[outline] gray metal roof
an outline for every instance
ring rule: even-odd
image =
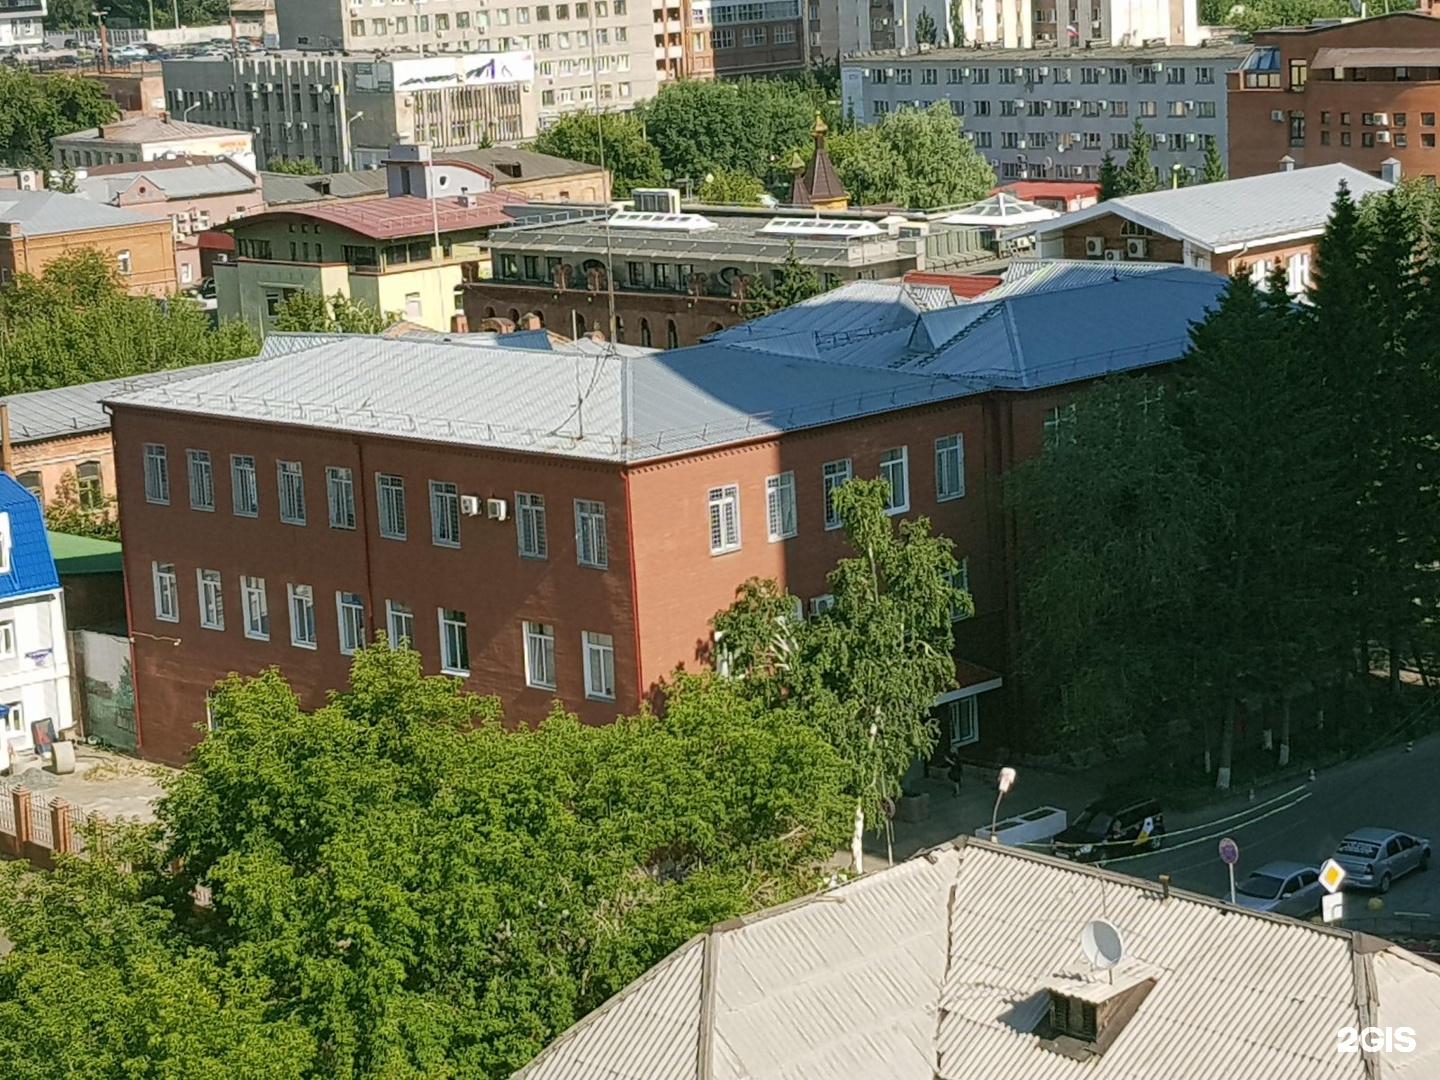
[[[658,352],[585,340],[546,348],[519,348],[506,337],[442,340],[351,337],[318,340],[310,347],[287,344],[247,367],[117,397],[117,403],[206,415],[620,462],[649,460],[995,390],[1026,390],[1089,379],[1177,359],[1187,351],[1190,322],[1201,318],[1226,284],[1220,275],[1166,265],[1095,280],[1093,266],[1081,262],[1041,275],[1022,295],[960,302],[943,290],[877,282],[855,282],[764,319],[716,333],[694,347]]]
[[[101,142],[126,145],[174,141],[221,136],[234,137],[237,133],[234,129],[159,117],[138,116],[107,123],[99,127],[86,129],[56,137],[52,142],[74,143]]]
[[[723,924],[693,939],[575,1026],[515,1076],[519,1080],[832,1080],[837,1077],[915,1080],[1210,1080],[1224,1077],[1287,1080],[1415,1080],[1440,1074],[1440,1044],[1421,1035],[1411,1053],[1380,1051],[1372,1065],[1362,1055],[1335,1052],[1339,1028],[1404,1024],[1419,1033],[1440,1028],[1440,967],[1378,939],[1237,908],[1177,891],[1164,900],[1157,886],[1106,871],[971,840],[963,840],[788,905]],[[1048,989],[1094,1001],[1149,978],[1156,984],[1104,1053],[1083,1061],[1043,1048],[1034,1030],[1048,1006]],[[1126,954],[1111,976],[1091,970],[1080,952],[1084,924],[1102,916],[1119,928]]]
[[[136,163],[135,168],[121,172],[107,172],[102,175],[88,175],[75,181],[76,194],[103,202],[109,202],[131,187],[141,176],[169,199],[177,200],[253,192],[259,184],[256,178],[228,159],[202,161],[182,167],[148,168],[142,163]]]
[[[383,170],[358,170],[321,176],[310,176],[261,171],[260,178],[264,200],[268,207],[346,198],[384,196],[387,191],[387,173]]]
[[[1317,234],[1323,230],[1342,181],[1356,200],[1369,193],[1390,190],[1391,184],[1346,164],[1330,164],[1112,199],[1059,217],[1034,229],[1041,240],[1108,214],[1115,214],[1170,237],[1187,240],[1209,251],[1222,252],[1281,237]]]
[[[935,63],[970,66],[999,62],[1028,66],[1052,65],[1063,60],[1079,65],[1120,61],[1137,64],[1212,59],[1221,62],[1242,58],[1251,50],[1249,45],[1217,41],[1201,45],[1169,45],[1152,47],[1100,46],[1081,48],[1048,47],[1018,48],[931,47],[922,52],[890,50],[877,50],[848,53],[842,59],[843,66],[852,66],[864,61],[887,60],[895,64]]]
[[[85,196],[48,191],[0,191],[0,221],[19,223],[24,234],[35,236],[67,233],[86,230],[131,225],[159,220],[168,220],[168,216],[147,214],[113,207]]]

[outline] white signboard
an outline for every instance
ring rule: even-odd
[[[535,68],[533,53],[528,51],[509,51],[502,53],[481,53],[416,60],[394,60],[393,65],[394,88],[401,91],[468,86],[472,87],[533,81]]]
[[[1333,923],[1343,919],[1343,907],[1344,893],[1328,893],[1322,897],[1322,916],[1325,923]]]

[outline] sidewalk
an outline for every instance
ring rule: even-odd
[[[0,797],[8,798],[10,790],[25,789],[48,802],[58,798],[73,807],[74,819],[94,813],[110,821],[130,819],[146,822],[154,820],[154,804],[163,793],[160,779],[174,770],[78,743],[75,747],[76,767],[74,774],[57,776],[36,760],[18,762],[14,775],[0,776]]]
[[[929,794],[930,815],[920,823],[897,819],[893,822],[893,857],[897,863],[920,851],[938,846],[990,824],[997,794],[993,770],[966,767],[961,793],[956,797],[948,780],[926,778],[920,789]],[[1048,773],[1036,770],[1020,770],[1014,787],[1001,803],[1000,818],[1011,817],[1046,805],[1065,809],[1070,821],[1104,790],[1100,779],[1082,775]],[[887,865],[886,838],[884,832],[867,831],[865,839],[865,871],[883,868]]]

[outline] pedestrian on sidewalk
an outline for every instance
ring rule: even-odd
[[[957,752],[952,748],[945,758],[945,764],[947,768],[947,776],[952,785],[953,794],[957,797],[960,793],[963,776],[963,768]]]

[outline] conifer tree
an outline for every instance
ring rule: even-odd
[[[1217,139],[1211,137],[1206,146],[1203,164],[1201,182],[1206,184],[1224,181],[1228,179],[1228,175],[1225,164],[1219,152]]]
[[[1110,151],[1107,150],[1102,159],[1099,175],[1100,188],[1099,197],[1100,201],[1106,201],[1124,194],[1121,185],[1120,171]]]
[[[1151,160],[1153,141],[1138,117],[1134,124],[1129,155],[1119,172],[1121,193],[1129,195],[1155,191],[1158,185],[1154,166]]]

